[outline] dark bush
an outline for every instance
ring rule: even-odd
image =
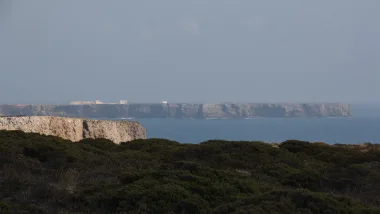
[[[337,213],[342,214],[379,213],[380,199],[380,146],[371,144],[355,145],[331,145],[293,140],[286,141],[280,144],[268,144],[261,142],[235,142],[212,140],[197,145],[185,144],[163,139],[137,140],[119,145],[103,139],[87,139],[75,144],[57,137],[25,133],[18,131],[0,131],[0,213],[259,213],[300,213]]]
[[[89,145],[99,149],[106,150],[110,150],[117,147],[117,145],[110,140],[106,139],[85,139],[80,141],[77,143],[81,143]]]

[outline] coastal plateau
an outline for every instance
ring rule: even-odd
[[[170,103],[166,104],[154,103],[148,104],[102,104],[80,105],[0,105],[0,115],[13,116],[19,115],[30,116],[52,116],[75,117],[98,118],[190,118],[196,119],[213,118],[244,118],[267,117],[346,117],[351,115],[350,105],[338,103],[311,104],[307,103],[261,104],[257,103],[249,104],[240,104],[230,103],[210,104]]]

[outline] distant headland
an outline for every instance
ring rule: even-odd
[[[129,103],[126,101],[122,100],[118,103],[104,103],[100,101],[76,101],[69,104],[57,105],[0,105],[0,116],[16,116],[20,115],[27,116],[51,116],[74,117],[97,118],[173,118],[184,119],[188,118],[195,119],[222,119],[268,117],[347,117],[351,116],[351,110],[349,104],[335,103],[220,103],[214,104],[200,103],[196,104],[192,103],[172,103],[165,101],[158,103]]]

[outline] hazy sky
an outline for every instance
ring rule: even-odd
[[[168,100],[172,102],[213,102],[226,101],[249,102],[347,102],[351,103],[370,102],[380,102],[380,0],[324,0],[316,1],[294,0],[261,1],[251,0],[149,0],[0,0],[0,103],[63,103],[73,100],[91,100],[98,99],[107,101],[123,99],[135,102]]]

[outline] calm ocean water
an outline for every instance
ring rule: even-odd
[[[306,140],[315,142],[320,141],[332,144],[337,143],[352,144],[365,142],[380,143],[380,117],[354,117],[350,118],[271,118],[249,119],[217,119],[213,120],[169,119],[135,119],[139,122],[147,129],[147,138],[164,138],[177,141],[183,143],[198,143],[212,139],[218,139],[238,141],[239,140],[251,141],[280,142],[290,139]]]

